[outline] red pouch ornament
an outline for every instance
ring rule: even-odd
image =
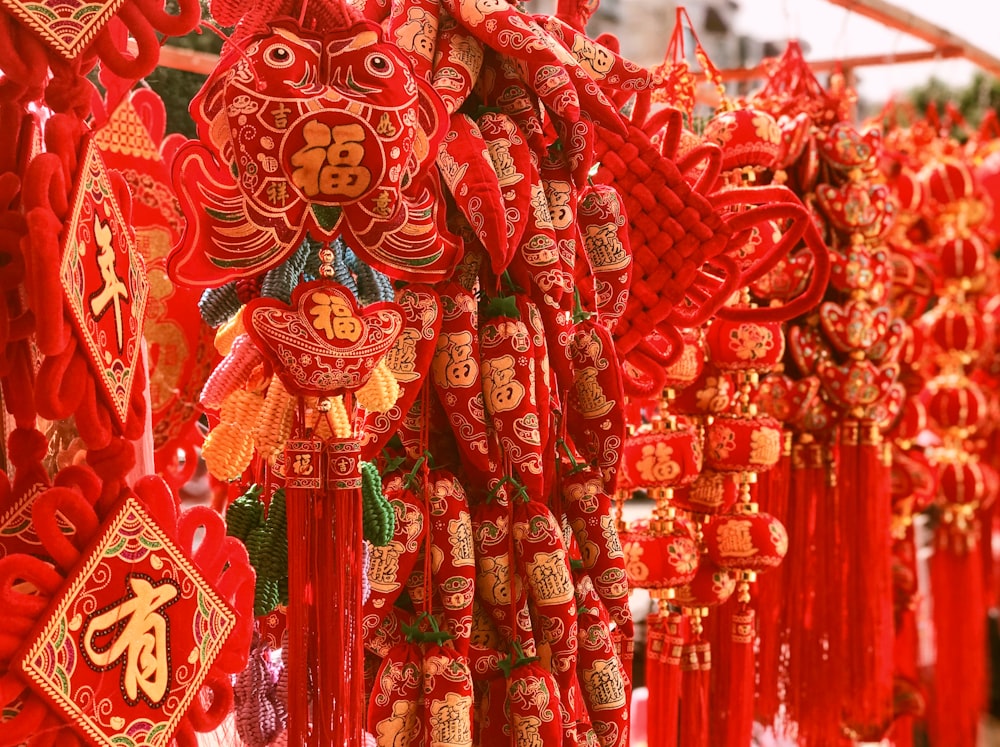
[[[375,735],[375,744],[379,747],[401,744],[411,745],[420,743],[419,738],[422,728],[420,717],[420,707],[422,671],[420,645],[404,641],[388,651],[376,676],[374,688],[368,704],[367,716],[368,730]]]
[[[632,639],[634,630],[629,601],[625,554],[612,511],[612,500],[603,490],[601,478],[585,468],[564,476],[562,484],[563,507],[577,543],[584,568],[592,581],[592,586],[625,639]]]
[[[432,488],[429,513],[430,533],[431,570],[441,603],[445,627],[452,637],[452,644],[461,655],[468,656],[470,639],[473,626],[473,604],[476,575],[476,567],[473,546],[473,532],[468,499],[462,486],[455,477],[445,470],[431,472]]]
[[[396,302],[403,315],[403,327],[391,348],[385,354],[383,362],[398,384],[400,393],[389,411],[365,410],[360,430],[362,459],[371,460],[386,444],[416,401],[426,382],[436,348],[442,323],[441,301],[436,291],[427,285],[411,284],[396,293]]]
[[[367,574],[371,592],[364,604],[364,617],[362,625],[365,637],[368,638],[387,616],[396,600],[403,591],[405,581],[416,564],[423,539],[427,531],[427,517],[422,503],[409,488],[405,487],[403,475],[395,474],[383,480],[383,494],[392,507],[395,517],[393,536],[386,545],[370,547]]]

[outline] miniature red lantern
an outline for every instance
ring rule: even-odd
[[[681,428],[673,431],[658,431],[641,434],[629,439],[625,447],[625,453],[622,462],[626,483],[633,486],[650,488],[679,486],[693,482],[702,469],[702,448],[699,434],[692,428]]]
[[[749,108],[740,108],[718,113],[706,126],[704,133],[704,140],[719,145],[723,152],[722,171],[728,171],[749,167],[771,169],[775,167],[783,154],[782,132],[774,118],[769,114],[760,110]]]
[[[725,472],[763,472],[774,466],[780,459],[782,447],[782,428],[776,419],[765,416],[750,416],[746,417],[719,417],[706,428],[705,463],[713,469]]]
[[[728,569],[721,568],[710,559],[705,556],[700,563],[694,578],[687,584],[679,588],[676,593],[676,602],[685,607],[713,607],[721,605],[731,597],[736,587],[736,578]]]
[[[677,522],[669,532],[658,536],[651,528],[648,522],[643,522],[634,529],[624,533],[621,538],[626,560],[626,567],[630,587],[651,589],[675,588],[687,584],[695,577],[699,563],[699,554],[697,545],[688,529]]]
[[[723,568],[745,571],[764,571],[779,566],[788,550],[788,537],[784,526],[771,514],[745,511],[713,517],[704,527],[704,539],[708,555],[714,563]]]
[[[710,324],[708,331],[708,343],[713,362],[722,370],[767,372],[772,370],[780,364],[785,352],[784,338],[780,322],[750,322],[718,317]]]
[[[987,412],[987,403],[981,388],[972,380],[965,380],[959,385],[949,383],[940,387],[931,395],[928,405],[928,414],[943,429],[971,430],[976,428],[982,421]]]

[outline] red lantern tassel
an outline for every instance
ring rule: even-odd
[[[680,744],[684,747],[707,747],[709,742],[708,705],[708,696],[711,674],[710,645],[702,640],[701,621],[697,612],[690,622],[691,629],[689,642],[684,646],[681,664],[682,676],[682,688],[680,722]]]
[[[687,631],[687,620],[681,613],[670,611],[664,621],[664,645],[661,659],[663,671],[662,677],[663,725],[664,747],[677,747],[680,727],[680,704],[682,680],[682,660]]]
[[[324,460],[323,443],[317,440],[290,440],[286,450],[287,477],[286,488],[289,558],[289,743],[311,747],[332,746],[361,747],[364,706],[364,652],[360,633],[362,574],[361,540],[362,528],[359,462],[360,448],[356,441],[333,440],[326,446],[329,452]]]
[[[785,624],[789,639],[789,682],[788,709],[801,743],[818,744],[837,744],[840,737],[840,711],[843,691],[843,663],[841,659],[841,615],[839,558],[830,549],[839,547],[840,536],[837,518],[838,496],[834,481],[833,456],[827,457],[821,444],[810,443],[803,448],[801,468],[792,471],[797,483],[789,505],[795,509],[789,531],[791,546],[785,561],[790,570],[786,600],[788,607]],[[801,538],[796,538],[795,527],[802,532]]]
[[[729,656],[728,710],[725,723],[725,734],[723,744],[727,747],[745,747],[751,744],[754,719],[754,696],[755,686],[754,651],[754,611],[745,605],[741,606],[732,616],[730,633]]]
[[[710,695],[708,703],[709,711],[708,721],[709,731],[709,744],[723,746],[732,702],[730,696],[736,688],[731,676],[730,668],[734,654],[731,632],[733,616],[736,609],[736,603],[724,603],[713,610],[713,614],[704,620],[706,636],[714,656],[713,666],[710,672]]]
[[[840,491],[839,524],[843,529],[841,546],[845,548],[842,604],[847,613],[843,625],[843,652],[847,676],[847,697],[843,703],[844,724],[849,731],[862,741],[880,741],[892,720],[894,637],[891,578],[891,530],[892,512],[889,467],[883,464],[880,431],[873,421],[846,421],[841,429]]]
[[[759,580],[755,598],[758,646],[757,665],[757,680],[755,712],[758,720],[765,725],[773,724],[780,707],[779,693],[782,663],[782,624],[783,600],[789,564],[783,563],[777,568],[771,570]],[[759,476],[758,493],[761,510],[774,516],[787,527],[789,523],[789,491],[791,475],[791,433],[786,432],[786,447],[781,461],[772,469],[765,472]]]
[[[653,612],[646,616],[647,638],[645,678],[648,691],[647,708],[647,741],[653,747],[661,747],[665,744],[664,723],[665,694],[663,690],[664,664],[663,650],[665,645],[665,630],[664,615],[659,612]]]
[[[360,464],[361,449],[357,440],[335,440],[327,443],[328,488],[315,529],[321,560],[317,575],[317,589],[322,603],[314,606],[318,636],[317,664],[320,669],[316,697],[321,709],[320,731],[317,746],[330,744],[360,747],[363,743],[363,725],[360,715],[364,713],[364,649],[361,635],[363,554],[362,547],[363,530]]]
[[[310,622],[315,601],[314,588],[310,581],[310,568],[314,555],[313,548],[314,536],[312,519],[318,491],[321,487],[320,472],[321,442],[313,440],[294,440],[286,445],[286,464],[295,468],[300,475],[286,479],[286,509],[289,579],[289,601],[287,615],[288,645],[287,659],[288,677],[288,727],[290,744],[309,745],[310,723],[310,651],[312,647]],[[300,474],[309,470],[309,475]]]
[[[973,533],[942,525],[938,531],[935,551],[929,562],[936,646],[933,696],[929,704],[928,715],[931,744],[953,747],[974,747],[986,692],[985,617],[980,548]]]

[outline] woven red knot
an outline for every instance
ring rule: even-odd
[[[630,223],[630,233],[635,269],[628,309],[616,331],[616,344],[623,355],[634,348],[682,302],[688,289],[707,260],[723,253],[732,233],[708,200],[692,188],[676,164],[661,154],[642,129],[632,125],[627,139],[603,130],[594,147],[601,164],[594,181],[614,185],[622,195]]]

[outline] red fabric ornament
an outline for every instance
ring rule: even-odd
[[[422,503],[409,488],[404,487],[402,475],[396,474],[383,479],[383,493],[393,509],[395,519],[393,535],[387,545],[370,547],[367,576],[370,587],[370,594],[364,605],[362,631],[366,641],[372,636],[389,614],[396,600],[403,591],[405,581],[416,564],[423,541],[428,529],[428,520]]]
[[[543,495],[540,421],[538,413],[541,406],[536,400],[535,378],[538,374],[532,338],[524,321],[507,316],[499,316],[480,322],[479,348],[484,402],[509,475],[515,478],[530,499],[535,499]]]
[[[626,639],[631,639],[635,633],[630,609],[625,557],[620,537],[614,523],[611,500],[602,487],[603,481],[588,468],[565,476],[562,483],[563,507],[577,543],[584,569],[588,574],[596,594]]]
[[[441,14],[436,41],[435,63],[432,78],[432,85],[441,98],[449,115],[457,112],[473,89],[483,64],[484,56],[484,45],[448,14]]]
[[[784,154],[782,132],[774,118],[766,112],[747,107],[742,107],[719,113],[709,121],[703,134],[705,141],[719,146],[723,152],[721,171],[726,172],[747,167],[774,169]]]
[[[119,105],[108,121],[94,136],[107,168],[122,174],[132,195],[132,223],[135,229],[136,249],[144,261],[150,284],[147,300],[147,317],[143,334],[149,346],[150,409],[154,426],[153,436],[158,468],[162,470],[173,459],[178,448],[185,450],[190,471],[196,466],[192,425],[198,414],[197,395],[193,388],[206,379],[216,359],[213,353],[211,329],[202,322],[197,312],[198,292],[172,284],[166,273],[166,261],[171,247],[177,241],[184,223],[171,187],[168,161],[160,150],[167,119],[163,103],[151,89],[139,89]]]
[[[513,554],[514,540],[512,532],[513,512],[511,505],[497,500],[472,506],[472,516],[477,574],[476,584],[477,596],[493,620],[502,639],[510,646],[519,645],[526,655],[535,655],[535,647],[527,605],[526,591],[522,577],[516,573]]]
[[[501,194],[502,186],[487,144],[476,122],[466,114],[457,113],[452,115],[450,128],[441,143],[437,156],[437,163],[444,181],[455,200],[458,207],[471,225],[490,258],[492,271],[498,275],[503,272],[516,247],[508,241],[503,199]]]
[[[586,577],[582,577],[577,585],[576,602],[579,612],[578,642],[579,648],[578,672],[582,697],[595,733],[602,747],[623,747],[629,743],[629,705],[631,693],[631,684],[625,675],[615,649],[607,617]]]
[[[676,488],[671,502],[680,509],[700,514],[713,515],[727,512],[735,503],[739,494],[737,479],[738,474],[704,470],[692,484]]]
[[[578,216],[583,248],[593,277],[594,310],[601,324],[610,330],[614,329],[627,308],[633,268],[627,216],[621,195],[612,185],[599,184],[586,186],[580,193]]]
[[[427,381],[442,324],[442,311],[440,298],[430,286],[411,284],[396,293],[396,302],[403,315],[403,327],[394,343],[385,354],[382,360],[392,374],[400,388],[400,393],[394,405],[385,413],[365,410],[362,422],[360,439],[363,459],[371,461],[393,436],[407,412],[414,406]]]
[[[442,607],[445,629],[452,635],[452,645],[462,657],[468,655],[473,623],[473,595],[476,577],[476,570],[473,546],[473,532],[468,501],[463,487],[454,476],[445,471],[432,471],[431,476],[433,485],[429,510],[431,566],[434,581]]]
[[[745,417],[719,417],[706,428],[705,463],[713,469],[728,472],[761,472],[771,468],[779,461],[782,448],[782,431],[779,423],[772,418],[764,416]]]
[[[392,276],[414,281],[443,279],[453,266],[458,246],[437,226],[437,185],[421,178],[444,133],[444,105],[426,82],[413,76],[409,63],[393,44],[384,43],[380,26],[359,20],[352,27],[333,30],[323,39],[288,22],[277,23],[266,33],[234,44],[192,104],[204,144],[192,140],[178,151],[173,168],[175,185],[188,222],[182,243],[170,261],[172,275],[181,282],[199,286],[220,284],[245,274],[259,274],[285,260],[300,244],[307,230],[326,239],[348,230],[352,246],[370,265]],[[353,113],[352,103],[359,95],[312,98],[325,90],[354,91],[346,79],[364,87],[364,118]],[[230,73],[235,65],[245,66],[247,76],[268,89],[267,99]],[[226,226],[238,219],[248,224],[237,237]],[[286,81],[312,80],[310,93]],[[326,101],[319,110],[311,111],[308,101]]]
[[[487,489],[486,482],[492,476],[494,469],[486,424],[486,416],[480,372],[478,306],[475,298],[456,282],[439,287],[442,304],[442,324],[431,367],[432,381],[443,408],[446,412],[466,471],[474,478],[468,483],[478,494]]]
[[[404,642],[390,649],[383,660],[375,679],[375,688],[370,699],[367,714],[368,730],[375,735],[377,744],[382,745],[392,744],[395,740],[403,740],[410,744],[419,744],[422,727],[419,702],[422,694],[421,684],[422,666],[420,647],[414,643]]]
[[[423,653],[422,666],[422,688],[425,728],[424,743],[430,746],[439,744],[472,745],[473,695],[472,676],[465,656],[446,646],[428,645]]]
[[[68,309],[102,391],[116,417],[119,427],[124,428],[128,415],[139,354],[149,284],[134,242],[134,234],[115,198],[111,181],[96,144],[91,141],[85,147],[80,165],[72,210],[65,235],[60,277]]]
[[[675,431],[659,431],[642,434],[629,438],[625,448],[623,467],[627,476],[626,481],[629,485],[651,487],[668,487],[685,485],[696,479],[702,468],[702,444],[700,435],[692,428],[681,428]]]
[[[621,540],[626,559],[626,567],[630,586],[634,588],[659,589],[682,587],[694,581],[700,565],[698,548],[689,530],[680,524],[665,533],[654,533],[649,526],[639,523],[622,534]]]
[[[35,628],[15,667],[51,706],[47,727],[53,735],[67,722],[90,739],[122,733],[147,733],[152,729],[194,739],[192,728],[210,732],[225,718],[225,708],[204,711],[193,700],[204,682],[219,705],[231,701],[231,689],[219,679],[244,668],[252,629],[253,575],[241,542],[226,538],[219,515],[193,508],[176,519],[174,502],[164,482],[146,477],[100,524],[102,481],[86,467],[68,467],[57,476],[58,486],[41,494],[32,511],[45,554],[55,559],[56,569],[29,556],[11,555],[0,562],[9,587],[4,593],[15,616],[28,613],[10,584],[17,578],[30,579],[45,596],[36,596],[24,634]],[[5,723],[5,736],[11,735],[35,713],[46,712],[41,699],[26,695],[19,716]],[[140,662],[123,620],[149,635],[147,654],[154,659]],[[44,652],[54,646],[63,652],[54,671]],[[208,544],[192,550],[195,530],[203,527]],[[77,742],[67,731],[60,731],[60,739],[71,745]],[[72,517],[75,527],[68,532],[60,514]],[[181,673],[193,665],[193,680],[188,682]],[[193,627],[178,623],[193,619],[203,622]],[[94,590],[95,579],[113,580]],[[104,603],[92,604],[94,595],[104,596]]]
[[[609,493],[615,492],[625,437],[624,390],[619,362],[610,331],[601,325],[585,320],[576,324],[570,346],[574,370],[574,386],[568,397],[566,423],[574,444],[599,471],[604,481],[604,490]]]
[[[766,372],[774,369],[781,361],[785,353],[784,338],[779,322],[760,323],[746,322],[717,318],[709,326],[706,337],[712,360],[719,369],[730,371],[749,371]]]
[[[248,333],[260,351],[271,361],[276,373],[289,392],[330,396],[359,388],[367,381],[376,364],[392,347],[403,328],[403,314],[396,304],[385,302],[371,304],[360,311],[352,294],[340,285],[321,280],[298,285],[293,293],[291,306],[267,299],[256,299],[248,304],[244,315]]]
[[[709,557],[719,567],[733,570],[754,571],[764,571],[780,565],[788,549],[788,536],[782,524],[774,517],[766,513],[739,511],[735,513],[712,517],[706,524],[704,530],[705,542]]]
[[[534,501],[516,501],[514,508],[513,538],[517,561],[517,570],[524,580],[534,619],[534,627],[539,654],[548,660],[547,668],[557,682],[564,728],[572,728],[577,666],[577,612],[569,559],[563,543],[561,526],[546,506]]]

